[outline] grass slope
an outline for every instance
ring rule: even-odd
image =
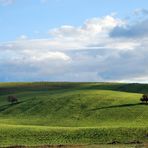
[[[40,82],[36,83],[0,83],[0,146],[15,145],[33,145],[56,144],[84,144],[107,143],[125,143],[148,142],[148,105],[140,104],[139,99],[142,93],[148,92],[148,85],[144,84],[134,84],[112,83],[57,83]],[[7,101],[7,96],[10,94],[16,95],[19,99],[19,104],[10,105]]]

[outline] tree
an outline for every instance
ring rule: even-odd
[[[7,101],[8,99],[8,103],[9,101],[12,105],[13,104],[18,102],[18,100],[16,96],[8,96]]]
[[[147,105],[148,101],[148,95],[144,94],[142,97],[141,99],[140,97],[140,101],[143,103],[146,103]]]

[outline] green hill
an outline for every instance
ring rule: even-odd
[[[107,143],[131,143],[148,142],[148,105],[144,104],[141,104],[139,100],[142,94],[148,92],[148,84],[135,84],[113,83],[73,83],[40,82],[36,83],[0,83],[0,146],[13,145],[30,145],[63,144],[84,144]],[[14,95],[18,97],[19,102],[12,105],[7,100],[7,95]]]

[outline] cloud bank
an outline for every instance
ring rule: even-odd
[[[86,20],[81,26],[73,26],[65,25],[58,28],[51,29],[49,32],[49,38],[41,39],[30,39],[26,37],[26,36],[15,41],[0,43],[0,80],[3,81],[117,81],[140,82],[148,82],[148,71],[147,67],[148,61],[147,55],[148,57],[148,18],[137,22],[132,23],[112,15],[108,15],[101,18],[94,18]]]

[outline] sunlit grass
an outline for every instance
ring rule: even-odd
[[[29,145],[52,144],[84,144],[107,143],[117,142],[121,143],[140,142],[147,142],[148,138],[148,105],[142,104],[140,102],[141,93],[146,90],[145,88],[139,93],[131,93],[134,92],[135,84],[133,84],[131,92],[126,90],[123,92],[123,88],[131,87],[130,85],[119,83],[46,83],[42,83],[0,83],[0,89],[5,90],[0,92],[0,145]],[[19,103],[11,105],[7,101],[7,90],[11,94],[17,96]]]

